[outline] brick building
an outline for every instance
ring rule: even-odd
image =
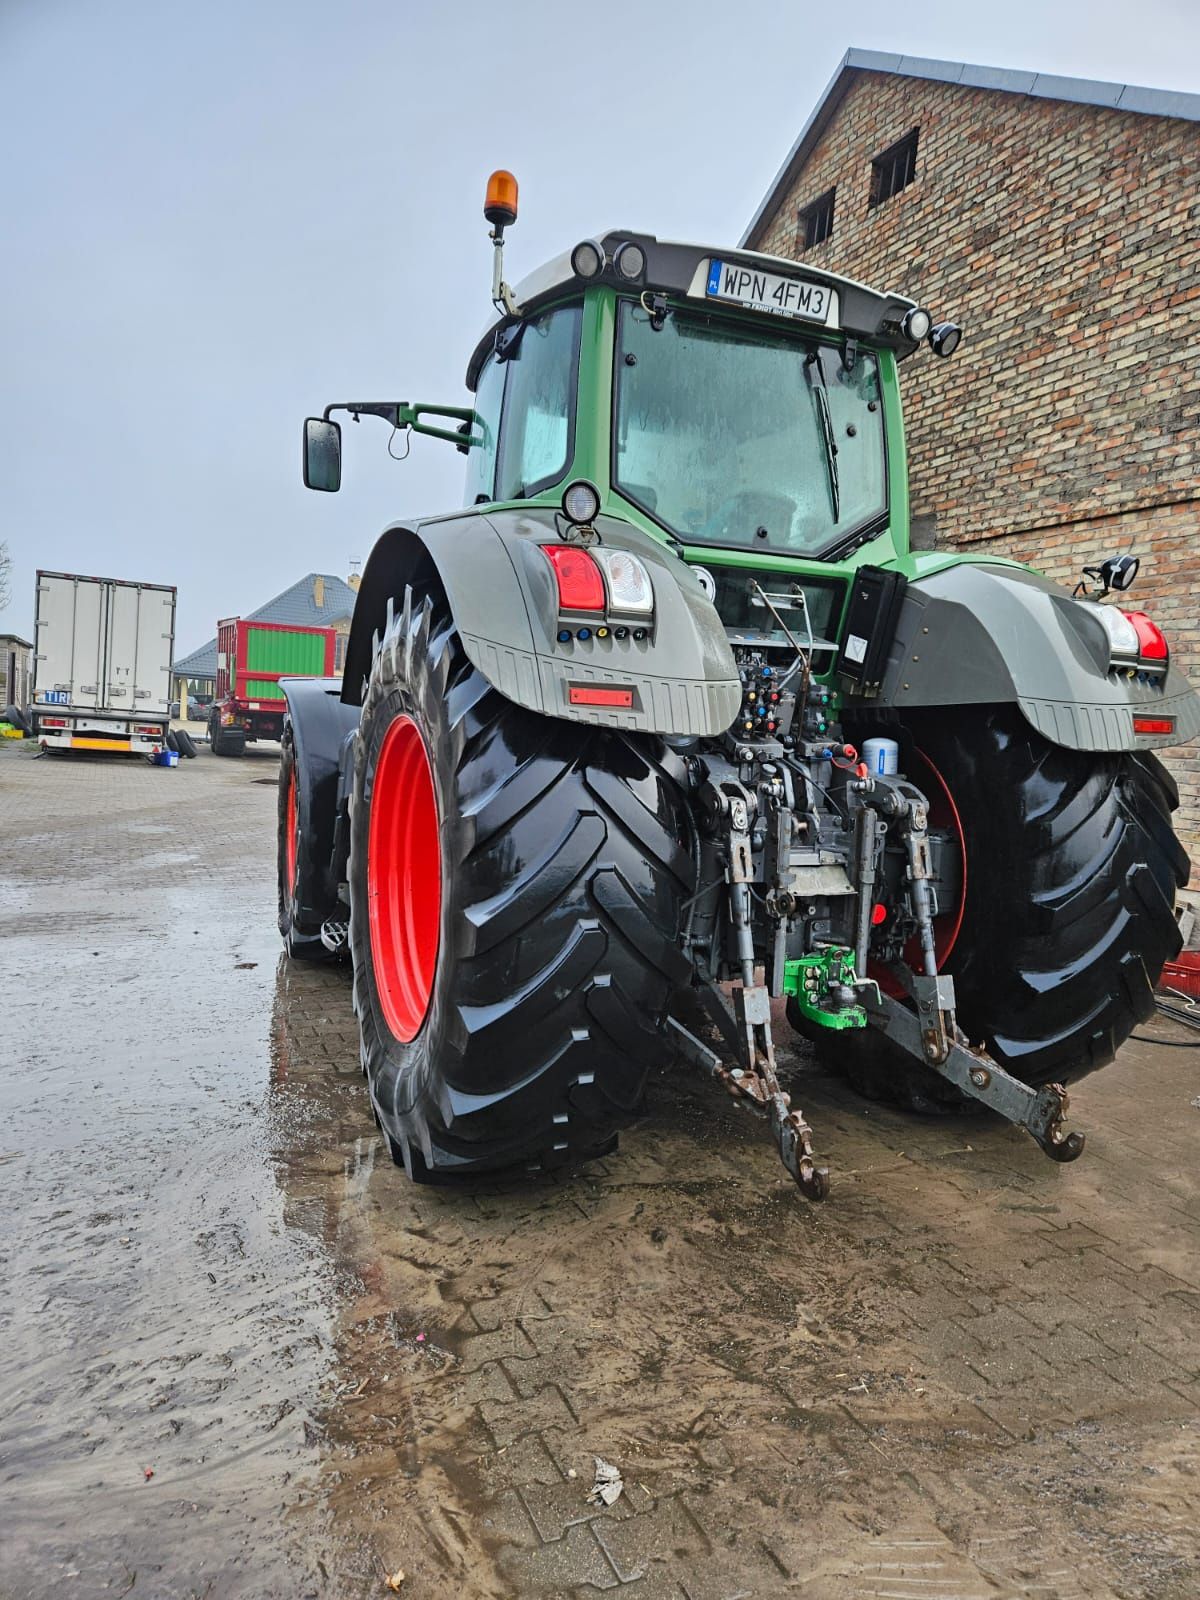
[[[903,366],[915,541],[1021,559],[1067,585],[1104,555],[1132,550],[1143,562],[1130,602],[1147,610],[1167,632],[1178,660],[1200,678],[1200,97],[853,50],[848,52],[741,241],[747,247],[807,261],[913,297],[967,330],[958,354],[942,362],[922,351]],[[1168,753],[1182,796],[1181,832],[1193,855],[1200,855],[1200,748]]]

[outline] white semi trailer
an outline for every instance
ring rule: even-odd
[[[34,733],[44,749],[78,749],[119,751],[152,755],[165,748],[169,725],[176,589],[172,586],[38,570],[36,588],[33,716]]]

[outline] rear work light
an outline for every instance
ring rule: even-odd
[[[1110,656],[1112,661],[1133,665],[1139,653],[1139,639],[1135,628],[1126,615],[1115,607],[1084,602],[1098,619],[1108,635]]]
[[[593,549],[592,554],[603,569],[608,587],[610,607],[612,611],[635,616],[648,616],[653,612],[654,600],[652,584],[648,572],[639,558],[624,550],[601,546]]]
[[[1166,639],[1161,630],[1144,611],[1126,611],[1122,613],[1135,630],[1139,648],[1138,653],[1142,661],[1160,663],[1165,666],[1169,659],[1169,650]]]
[[[601,570],[589,551],[577,545],[558,544],[540,546],[553,570],[558,590],[560,610],[603,613],[605,606],[605,587]]]

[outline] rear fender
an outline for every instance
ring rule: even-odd
[[[1171,666],[1165,676],[1111,668],[1107,633],[1095,616],[1062,588],[1029,569],[964,561],[908,584],[878,697],[868,700],[848,696],[847,706],[880,709],[1015,703],[1030,724],[1052,743],[1082,751],[1131,751],[1184,743],[1200,733],[1200,700],[1182,672]],[[1134,733],[1134,716],[1172,719],[1172,731],[1164,736]]]
[[[341,679],[283,679],[279,680],[285,696],[295,754],[300,855],[297,886],[300,897],[299,920],[310,925],[323,921],[326,907],[336,901],[340,871],[335,860],[334,846],[339,803],[339,779],[343,746],[359,723],[359,708],[344,704],[340,697]],[[325,897],[320,906],[303,904],[308,884]]]
[[[557,597],[551,568],[536,546],[559,539],[561,518],[549,507],[474,512],[387,529],[378,541],[364,570],[347,650],[344,699],[361,705],[375,649],[387,626],[389,607],[400,604],[406,584],[433,570],[443,587],[468,659],[507,699],[541,714],[572,721],[650,733],[715,737],[731,725],[741,701],[741,682],[720,619],[689,568],[663,545],[619,518],[603,516],[595,523],[603,544],[636,553],[649,571],[655,592],[655,615],[644,640],[607,638],[559,643]],[[571,688],[628,690],[631,704],[615,708],[571,704]]]

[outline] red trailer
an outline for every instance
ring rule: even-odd
[[[335,629],[229,618],[218,622],[216,697],[209,716],[209,738],[215,755],[242,755],[247,741],[261,738],[280,739],[286,702],[279,682],[282,677],[328,677],[334,674],[336,638]]]

